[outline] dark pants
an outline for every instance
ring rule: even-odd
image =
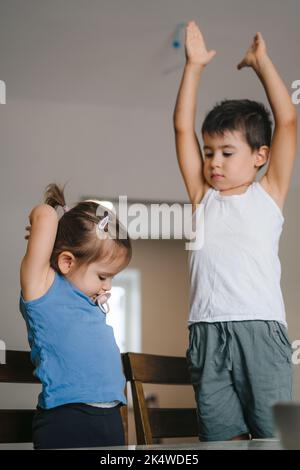
[[[119,446],[125,444],[122,420],[119,406],[111,408],[101,408],[79,403],[68,404],[45,410],[38,407],[33,420],[33,441],[35,449],[60,448],[73,448]]]

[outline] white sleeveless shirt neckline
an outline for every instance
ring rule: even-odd
[[[244,193],[224,196],[218,191],[211,187],[207,192],[193,215],[197,221],[197,231],[200,235],[199,250],[189,251],[190,289],[190,306],[189,323],[203,321],[207,322],[253,320],[273,320],[278,321],[286,325],[284,303],[280,286],[281,268],[278,252],[279,244],[284,218],[279,207],[273,199],[258,182],[253,182]]]

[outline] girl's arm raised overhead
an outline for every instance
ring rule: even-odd
[[[27,237],[28,241],[26,253],[22,261],[20,271],[20,280],[23,295],[25,299],[35,298],[39,292],[43,292],[47,279],[50,267],[50,259],[56,237],[58,222],[58,216],[56,210],[48,204],[42,204],[35,207],[31,212],[29,217],[30,225],[30,236]]]

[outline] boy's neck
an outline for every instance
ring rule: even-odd
[[[231,195],[237,194],[236,195],[245,193],[247,190],[247,189],[253,182],[249,182],[241,185],[236,186],[223,190],[221,190],[219,191],[222,196]],[[242,188],[246,188],[246,189],[242,190],[244,189]]]

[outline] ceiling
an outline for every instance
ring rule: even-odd
[[[99,177],[82,170],[82,153],[92,167],[96,164],[101,153],[107,177],[102,186],[102,196],[114,196],[118,190],[135,199],[187,200],[174,157],[174,140],[172,132],[172,115],[184,60],[183,48],[173,49],[172,42],[178,24],[194,19],[199,23],[209,48],[216,49],[217,55],[205,71],[199,95],[199,121],[214,103],[224,98],[250,98],[266,101],[264,92],[257,78],[250,69],[237,71],[236,67],[257,30],[263,33],[271,56],[291,92],[291,82],[300,78],[299,55],[300,33],[299,29],[300,7],[298,0],[159,0],[0,0],[0,79],[5,81],[7,89],[6,121],[0,130],[3,154],[8,155],[7,171],[17,178],[12,162],[14,157],[16,166],[22,151],[30,169],[44,158],[39,180],[42,187],[61,170],[62,181],[66,181],[71,166],[68,158],[77,159],[72,176],[76,181],[79,197],[83,194],[99,194]],[[19,176],[15,184],[20,185],[25,193],[32,190],[32,197],[40,193],[40,187],[24,183]],[[297,162],[292,184],[297,185],[300,172]],[[90,177],[89,188],[80,180],[81,175]],[[21,142],[14,142],[17,131]],[[122,153],[127,157],[125,162],[119,157]],[[117,184],[111,190],[111,180]],[[183,39],[183,30],[178,38]],[[4,184],[11,181],[8,176]]]

